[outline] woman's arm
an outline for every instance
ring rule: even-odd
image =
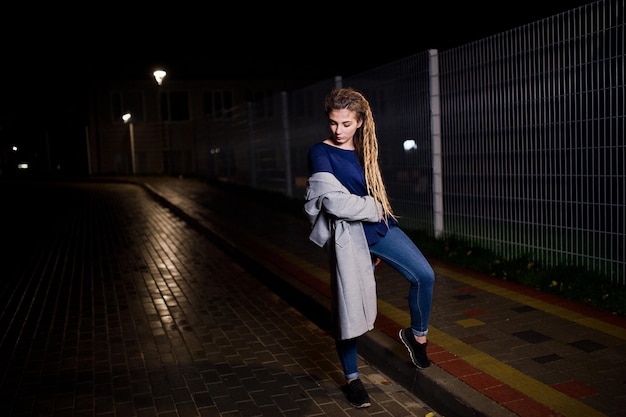
[[[377,222],[381,220],[382,210],[382,205],[376,201],[372,196],[359,196],[342,191],[328,192],[321,199],[321,205],[326,212],[338,219],[349,221],[356,221]]]
[[[350,193],[336,178],[333,174],[326,172],[320,172],[312,175],[309,179],[306,194],[307,203],[304,205],[308,214],[316,215],[318,211],[323,211],[327,214],[338,219],[349,221],[358,221],[377,222],[381,220],[382,212],[382,205],[370,196],[360,196]]]

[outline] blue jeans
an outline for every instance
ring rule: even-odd
[[[398,226],[392,226],[386,236],[370,247],[370,253],[375,257],[379,258],[402,274],[410,283],[408,299],[411,319],[411,328],[414,335],[421,336],[426,336],[428,332],[428,327],[431,309],[435,274],[431,266],[421,252],[409,237]],[[357,338],[346,340],[336,340],[336,346],[346,379],[352,379],[358,377],[357,358]]]

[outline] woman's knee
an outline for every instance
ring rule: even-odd
[[[420,285],[425,285],[430,287],[434,286],[435,278],[435,273],[431,266],[427,266],[429,267],[425,267],[421,270],[417,279]]]

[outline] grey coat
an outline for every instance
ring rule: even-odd
[[[381,219],[382,207],[372,196],[360,196],[352,194],[330,173],[321,172],[314,174],[309,178],[306,193],[305,211],[312,226],[312,231],[309,237],[317,246],[328,248],[331,261],[331,283],[333,287],[333,314],[337,339],[352,339],[374,328],[377,310],[376,286],[371,258],[362,223],[363,221],[377,222]]]

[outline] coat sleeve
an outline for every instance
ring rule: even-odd
[[[340,192],[329,192],[322,197],[320,202],[325,212],[340,220],[353,221],[377,222],[381,220],[382,206],[372,196],[359,196],[339,191]]]
[[[370,196],[359,196],[351,193],[330,173],[321,172],[314,174],[309,178],[306,196],[305,210],[312,224],[315,217],[321,211],[334,218],[339,220],[377,222],[381,220],[382,212],[382,205]]]

